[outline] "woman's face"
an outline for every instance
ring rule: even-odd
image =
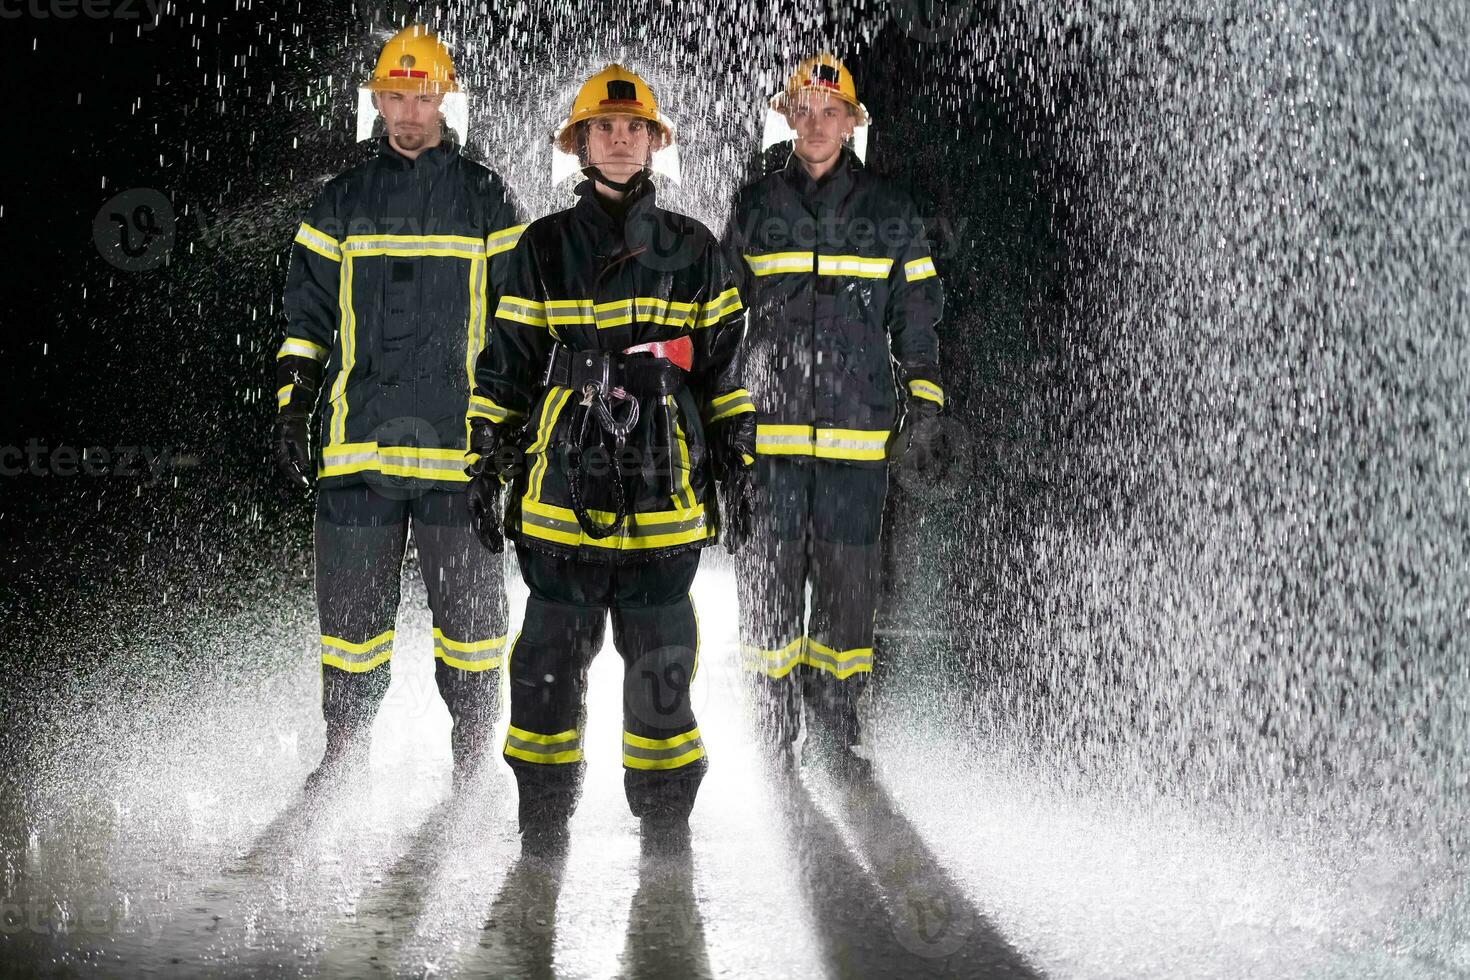
[[[624,182],[630,179],[650,162],[655,132],[645,119],[621,114],[598,116],[587,123],[587,142],[588,164],[599,168],[604,175],[613,181]]]

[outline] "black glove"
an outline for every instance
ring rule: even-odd
[[[482,418],[472,420],[469,453],[479,457],[464,470],[471,479],[467,492],[467,502],[474,531],[483,545],[493,553],[500,554],[504,549],[500,495],[502,485],[519,472],[519,461],[513,447],[505,439],[500,427]]]
[[[275,421],[273,431],[273,449],[277,467],[293,486],[308,487],[314,483],[314,472],[310,442],[310,425],[308,417],[292,414],[280,414]]]
[[[910,402],[902,425],[894,440],[890,453],[891,463],[912,472],[940,474],[947,467],[952,455],[947,436],[939,419],[940,406],[929,400],[915,399]]]
[[[749,539],[753,526],[756,503],[756,481],[754,466],[756,414],[747,412],[716,423],[715,444],[712,459],[715,476],[720,485],[723,501],[721,536],[727,551],[733,554]]]

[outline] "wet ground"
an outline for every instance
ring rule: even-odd
[[[514,786],[500,766],[469,792],[451,793],[446,715],[433,686],[428,620],[420,587],[406,588],[391,690],[375,729],[370,790],[314,809],[297,792],[321,750],[312,608],[280,609],[263,635],[257,618],[202,622],[194,682],[155,689],[115,682],[119,696],[90,699],[43,746],[26,794],[6,807],[0,952],[5,975],[689,977],[717,976],[1462,977],[1470,970],[1470,893],[1455,855],[1428,860],[1416,843],[1349,833],[1320,816],[1232,822],[1201,807],[1064,794],[1048,760],[992,750],[897,670],[870,722],[879,777],[873,784],[838,784],[812,765],[795,782],[775,777],[749,745],[735,660],[733,583],[718,564],[705,570],[694,593],[705,637],[695,703],[712,764],[694,816],[692,855],[643,855],[621,793],[618,658],[607,650],[591,670],[587,785],[565,860],[522,859],[513,826]],[[298,650],[274,676],[214,680],[209,660],[283,641]],[[89,688],[95,697],[138,661],[123,655],[101,669]]]

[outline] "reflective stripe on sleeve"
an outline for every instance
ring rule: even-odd
[[[337,240],[305,223],[302,223],[294,239],[296,243],[334,262],[340,262],[342,258],[342,250],[341,245]]]
[[[730,287],[714,300],[703,305],[698,319],[695,325],[699,327],[706,327],[711,326],[728,316],[743,309],[743,304],[735,287]]]
[[[524,224],[504,229],[493,233],[486,238],[486,256],[491,257],[509,251],[514,248],[527,226]]]
[[[540,327],[548,327],[547,305],[541,302],[512,296],[503,296],[500,300],[495,315],[498,318]]]
[[[496,424],[500,424],[525,414],[500,406],[489,398],[479,395],[473,395],[470,400],[468,416],[485,418]]]
[[[306,339],[288,336],[278,350],[276,357],[280,359],[289,356],[298,356],[317,361],[324,361],[329,353],[327,348]]]
[[[289,404],[294,385],[288,384],[278,389],[277,395],[277,403],[278,409],[286,407]]]
[[[945,403],[945,398],[943,390],[939,385],[932,382],[917,379],[909,381],[908,388],[911,395],[937,403],[942,407]]]
[[[914,282],[937,276],[937,270],[931,257],[925,257],[905,263],[906,282]]]
[[[740,388],[711,400],[709,404],[709,422],[713,423],[730,417],[755,411],[755,407],[751,396],[748,390]]]

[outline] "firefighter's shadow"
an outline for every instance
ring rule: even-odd
[[[478,946],[463,965],[465,975],[510,976],[521,978],[555,978],[554,959],[557,907],[565,871],[566,855],[535,856],[523,852],[513,863],[497,894],[481,934]]]
[[[980,914],[930,852],[884,790],[873,781],[861,785],[815,784],[822,798],[828,800],[842,827],[819,806],[816,793],[798,780],[788,778],[780,788],[785,829],[794,854],[817,939],[834,977],[872,976],[1037,978],[1041,975],[1025,961],[1019,952]]]
[[[638,887],[632,899],[620,975],[627,980],[670,977],[702,978],[711,976],[703,922],[695,894],[693,855],[689,852],[662,854],[645,851],[640,858]]]

